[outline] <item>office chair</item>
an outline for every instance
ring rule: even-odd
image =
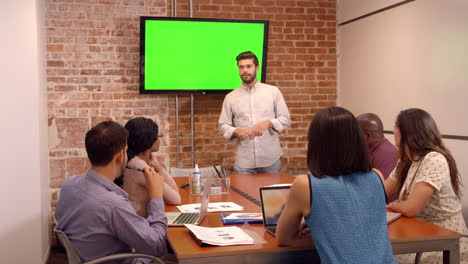
[[[162,260],[156,257],[149,255],[143,254],[129,253],[125,253],[115,254],[103,257],[98,258],[87,262],[83,262],[76,251],[73,247],[70,241],[67,236],[64,232],[60,230],[54,229],[55,234],[56,233],[59,240],[66,250],[68,258],[68,264],[93,264],[102,263],[107,261],[120,259],[131,258],[140,258],[151,259],[152,263],[159,264],[165,264]]]

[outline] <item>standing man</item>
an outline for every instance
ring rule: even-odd
[[[236,57],[239,74],[242,80],[242,86],[227,94],[224,100],[222,110],[218,124],[218,131],[225,138],[234,142],[237,146],[236,158],[234,169],[237,174],[274,173],[280,172],[281,166],[281,157],[283,153],[280,146],[278,133],[287,128],[291,122],[289,111],[282,95],[280,91],[277,87],[258,82],[256,75],[259,69],[258,59],[254,53],[247,51],[240,54]]]
[[[370,113],[366,113],[357,117],[358,123],[366,139],[368,145],[370,160],[372,167],[378,169],[383,175],[385,179],[387,178],[395,167],[398,159],[398,153],[396,147],[385,138],[383,134],[383,125],[381,120],[376,114]]]
[[[84,174],[71,177],[62,185],[60,195],[55,214],[58,223],[56,228],[63,231],[68,237],[82,260],[87,261],[112,254],[133,252],[157,256],[162,256],[166,251],[166,241],[167,223],[162,196],[164,179],[150,167],[143,168],[150,201],[147,207],[149,217],[145,218],[138,216],[128,199],[128,194],[112,181],[122,174],[127,162],[126,148],[127,140],[127,130],[114,121],[104,121],[87,132],[85,140],[85,147],[92,167]],[[139,260],[124,259],[111,261],[108,263],[133,263]],[[149,262],[148,260],[141,260],[143,264]]]

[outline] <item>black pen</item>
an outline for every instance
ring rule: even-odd
[[[213,165],[214,168],[219,178],[222,178],[222,176],[216,166],[217,165]]]
[[[139,172],[143,172],[143,169],[138,168],[127,165],[126,168],[129,169],[134,170]]]
[[[225,172],[226,171],[221,168],[223,172],[223,175],[221,175],[221,174],[217,168],[216,165],[213,165],[214,168],[219,178],[225,178],[223,179],[227,178]],[[224,188],[227,189],[227,183],[225,182],[221,182],[222,185],[224,185]]]

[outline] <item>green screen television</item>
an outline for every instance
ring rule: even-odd
[[[241,82],[237,68],[236,56],[240,53],[246,51],[252,51],[258,56],[260,68],[256,78],[265,83],[268,34],[268,21],[262,20],[215,19],[201,18],[159,17],[148,17],[142,16],[140,20],[140,93],[181,94],[191,94],[226,93],[240,86]]]

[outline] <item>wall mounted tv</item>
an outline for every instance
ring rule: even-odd
[[[260,69],[256,76],[260,81],[265,82],[268,34],[268,20],[247,20],[169,17],[140,17],[140,93],[183,94],[196,93],[200,94],[213,93],[226,93],[240,86],[241,82],[237,69],[236,56],[240,53],[246,51],[253,51],[258,56]]]

